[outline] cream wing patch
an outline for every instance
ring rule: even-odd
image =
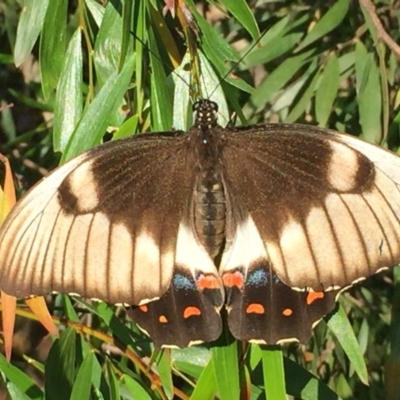
[[[191,271],[194,277],[197,271],[200,271],[205,274],[209,273],[218,276],[218,273],[213,261],[210,257],[206,250],[197,239],[194,234],[194,231],[183,222],[179,224],[175,261],[178,265]]]
[[[254,261],[267,258],[266,250],[257,228],[252,218],[249,214],[244,221],[237,225],[235,234],[231,245],[224,251],[221,262],[220,271],[221,275],[226,272],[231,271],[239,267],[246,269],[249,268]]]
[[[397,185],[380,170],[376,169],[374,185],[363,193],[358,194],[344,193],[340,194],[334,193],[327,196],[321,206],[314,206],[302,221],[294,218],[284,226],[279,242],[271,241],[265,244],[274,269],[280,278],[288,285],[299,288],[310,287],[316,290],[336,288],[348,285],[360,278],[368,276],[382,268],[392,266],[400,261],[400,193]]]
[[[359,167],[359,159],[358,154],[355,150],[344,144],[334,141],[329,142],[332,153],[328,166],[328,174],[327,176],[330,186],[340,192],[347,192],[353,190],[358,182],[356,180]],[[338,173],[338,171],[343,171],[344,168],[345,173]]]
[[[91,163],[87,162],[80,165],[74,170],[71,173],[68,177],[68,185],[72,194],[74,195],[77,201],[76,208],[82,213],[89,212],[95,209],[96,206],[98,206],[100,200],[98,196],[96,181],[95,177],[92,170]]]
[[[159,298],[167,289],[170,283],[173,272],[174,260],[174,253],[171,249],[161,254],[160,248],[152,237],[145,231],[144,231],[137,236],[135,244],[135,252],[133,257],[135,268],[130,267],[131,273],[130,280],[135,290],[135,298],[139,299],[134,304],[144,304],[152,300]]]

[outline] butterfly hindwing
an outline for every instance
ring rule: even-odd
[[[169,288],[160,299],[132,308],[128,312],[138,325],[149,334],[157,347],[168,346],[185,347],[195,343],[212,341],[218,339],[222,331],[222,323],[219,312],[224,303],[224,292],[220,276],[212,260],[206,250],[199,242],[194,232],[193,220],[189,210],[185,219],[180,223],[177,238],[174,270]],[[152,279],[150,274],[147,279]]]
[[[152,339],[156,347],[171,346],[186,347],[193,344],[204,342],[210,342],[218,339],[222,332],[222,323],[219,311],[224,303],[224,293],[218,275],[198,273],[193,277],[191,271],[176,265],[170,286],[165,294],[159,299],[137,307],[133,307],[128,310],[129,315]]]
[[[242,213],[242,218],[238,220],[235,234],[229,246],[225,251],[221,261],[220,271],[226,291],[226,306],[228,314],[228,323],[230,331],[236,339],[262,343],[272,344],[296,340],[302,342],[309,341],[314,324],[334,308],[337,291],[324,292],[321,285],[318,293],[305,288],[301,291],[292,289],[283,283],[275,272],[271,263],[262,237],[251,215]]]
[[[282,283],[266,260],[260,260],[251,265],[248,270],[238,269],[224,275],[224,282],[226,283],[227,295],[226,305],[228,312],[229,329],[236,339],[260,343],[274,344],[289,341],[299,341],[304,344],[310,339],[313,326],[324,316],[335,308],[337,291],[322,292],[298,291],[294,290]]]

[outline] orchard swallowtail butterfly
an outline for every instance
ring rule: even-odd
[[[395,154],[351,136],[311,126],[291,124],[266,124],[224,129],[216,123],[217,105],[208,99],[195,103],[195,124],[188,132],[164,132],[140,135],[103,144],[78,156],[60,167],[41,181],[19,201],[4,223],[0,233],[0,286],[6,293],[20,297],[58,291],[132,305],[128,313],[150,335],[156,346],[183,346],[216,340],[222,332],[221,308],[226,306],[229,329],[236,339],[272,344],[292,340],[307,341],[316,322],[334,308],[336,297],[340,290],[361,279],[400,262],[400,159]]]

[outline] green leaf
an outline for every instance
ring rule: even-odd
[[[162,59],[156,44],[157,42],[153,31],[151,29],[148,34],[150,47],[149,52],[151,67],[151,105],[152,113],[151,111],[152,129],[156,131],[163,131],[171,129],[173,125],[172,120],[172,106],[171,99],[173,95],[172,79],[167,77],[164,68],[165,67],[161,61]]]
[[[124,375],[123,380],[131,395],[133,399],[142,400],[151,400],[153,399],[142,386],[141,383],[135,380],[128,375]]]
[[[234,340],[230,341],[230,343],[222,343],[225,339],[224,337],[219,339],[218,343],[222,342],[217,346],[211,348],[215,377],[217,382],[219,397],[222,400],[227,400],[238,399],[240,391],[238,361],[238,342]]]
[[[225,6],[234,16],[247,30],[252,36],[253,40],[257,40],[259,35],[258,27],[253,14],[245,0],[220,0],[221,3],[225,5]]]
[[[297,25],[304,24],[308,19],[308,15],[298,16],[293,24],[289,16],[284,17],[271,27],[261,39],[260,46],[256,46],[244,59],[241,63],[247,68],[270,62],[271,61],[292,50],[296,46],[303,34],[299,29],[295,29]]]
[[[313,74],[309,83],[305,85],[307,87],[297,101],[287,117],[285,118],[285,122],[290,123],[294,122],[304,113],[306,109],[309,105],[315,89],[320,78],[320,73],[319,69],[316,69]]]
[[[196,19],[202,32],[202,48],[207,59],[218,72],[220,76],[224,77],[225,80],[234,86],[246,92],[250,93],[254,90],[250,85],[246,84],[242,79],[233,79],[226,74],[231,71],[226,61],[233,61],[237,62],[239,59],[238,55],[233,51],[216,31],[212,29],[210,25],[200,14],[194,5],[193,0],[186,0],[186,4]]]
[[[76,369],[75,365],[76,359],[76,332],[71,328],[67,328],[61,335],[59,339],[56,339],[51,348],[46,362],[45,371],[45,387],[46,399],[53,400],[69,400],[72,390]]]
[[[81,117],[83,105],[82,90],[82,57],[81,30],[79,27],[75,32],[70,41],[67,51],[60,79],[57,86],[54,114],[53,142],[55,151],[64,151]]]
[[[172,373],[171,364],[170,349],[160,351],[156,360],[157,368],[161,381],[163,389],[167,397],[168,398],[173,399],[173,390]]]
[[[16,66],[19,67],[30,54],[42,29],[45,16],[49,1],[50,0],[22,0],[21,3],[22,9],[18,26],[16,41],[14,51],[14,61]]]
[[[105,9],[95,0],[85,0],[85,3],[87,7],[97,26],[98,27],[102,26],[101,25],[104,14]]]
[[[264,346],[261,348],[262,352],[262,359],[264,382],[265,389],[266,395],[268,399],[281,400],[286,400],[285,378],[283,364],[283,358],[282,351],[280,346]]]
[[[333,5],[322,17],[315,25],[295,51],[296,53],[317,40],[321,38],[335,28],[342,22],[348,11],[350,3],[349,0],[337,0]]]
[[[132,333],[125,324],[123,324],[119,318],[115,314],[115,310],[110,306],[106,303],[102,302],[94,302],[90,304],[76,297],[76,301],[80,303],[85,305],[88,309],[99,316],[106,324],[111,330],[116,337],[125,345],[131,348],[134,346],[134,342],[132,339]]]
[[[25,395],[24,399],[25,398],[35,400],[43,399],[43,393],[40,389],[34,382],[31,378],[18,368],[7,361],[4,356],[0,352],[0,370],[2,374],[6,377],[9,382],[7,382],[7,387],[9,392],[12,391],[17,392],[21,395]],[[15,395],[11,398],[16,398]]]
[[[122,6],[120,2],[116,7],[116,3],[108,2],[106,6],[102,21],[96,40],[93,55],[93,60],[95,65],[97,78],[99,79],[100,87],[107,81],[110,75],[118,71],[119,71],[119,65],[121,50],[122,29],[123,25],[122,14]]]
[[[109,398],[112,399],[119,399],[121,398],[120,393],[120,389],[119,382],[114,371],[114,367],[110,361],[106,360],[106,373],[105,375],[109,390]]]
[[[288,394],[296,398],[300,398],[303,400],[313,400],[317,399],[330,400],[340,400],[340,397],[336,393],[320,380],[307,370],[288,358],[284,358],[284,364],[285,374],[287,378],[286,381],[287,394]]]
[[[362,129],[362,136],[367,140],[373,143],[380,143],[382,136],[382,103],[379,70],[375,62],[373,54],[367,53],[362,43],[356,44],[356,71],[357,93],[357,98],[360,117],[360,122]]]
[[[183,59],[181,64],[174,72],[175,87],[173,121],[173,128],[187,131],[193,124],[193,109],[192,111],[193,94],[190,82],[191,82],[190,57],[188,52]],[[212,67],[202,53],[199,51],[199,60],[202,73],[200,80],[200,87],[201,97],[209,99],[215,102],[219,106],[218,115],[218,123],[222,126],[226,126],[229,121],[229,112],[228,107],[222,87]]]
[[[175,86],[173,112],[173,122],[172,122],[174,129],[181,130],[187,130],[192,123],[191,110],[191,88],[190,84],[191,80],[191,71],[188,67],[190,64],[190,56],[187,52],[183,58],[181,64],[175,70],[173,75]]]
[[[396,397],[400,392],[400,381],[398,372],[400,369],[400,268],[398,267],[394,269],[394,295],[392,301],[392,312],[391,317],[392,317],[389,335],[389,344],[385,361],[385,387],[387,395],[386,399],[396,399]]]
[[[328,317],[325,318],[330,329],[335,335],[338,341],[345,352],[361,381],[368,385],[368,374],[364,359],[357,340],[354,334],[354,332],[345,312],[341,306],[339,306],[338,311],[333,313]]]
[[[215,399],[217,394],[218,386],[215,371],[214,362],[212,358],[204,368],[198,380],[193,392],[191,396],[191,400],[200,400]]]
[[[200,52],[199,53],[200,68],[202,73],[200,80],[200,90],[203,96],[215,102],[218,106],[218,123],[222,126],[226,126],[229,122],[229,111],[224,92],[220,83],[219,79],[211,65],[205,56]]]
[[[62,299],[66,315],[69,320],[79,323],[81,321],[80,320],[73,306],[70,297],[67,295],[61,294],[57,295],[60,296]]]
[[[339,69],[339,65],[337,57],[333,54],[329,59],[322,74],[322,76],[316,94],[315,105],[316,119],[320,127],[326,127],[328,122],[339,87],[339,80],[340,76]]]
[[[75,400],[90,399],[90,396],[92,384],[92,373],[94,362],[94,356],[92,352],[89,352],[86,356],[79,368],[72,390],[70,399]]]
[[[67,8],[68,4],[68,0],[60,0],[56,1],[50,1],[46,13],[42,30],[40,44],[40,55],[39,59],[40,63],[41,79],[43,93],[45,100],[49,98],[51,92],[57,85],[62,68],[65,54],[66,40]]]
[[[254,50],[249,56],[245,58],[243,62],[246,67],[251,67],[270,62],[287,53],[288,53],[295,47],[302,35],[300,32],[294,32],[281,37],[279,37],[270,44],[266,45],[259,49]]]
[[[62,158],[65,161],[81,152],[90,148],[99,143],[105,133],[109,121],[116,110],[121,103],[124,92],[127,90],[134,69],[135,61],[134,55],[129,58],[120,74],[114,72],[109,78],[86,111],[72,135]]]
[[[304,64],[309,61],[309,58],[313,52],[309,51],[293,57],[288,58],[265,79],[256,89],[251,97],[253,104],[258,108],[264,106],[266,102],[271,101],[278,93]]]
[[[139,119],[138,115],[133,115],[124,122],[114,134],[113,136],[113,140],[115,140],[130,136],[133,134],[137,133],[138,123],[139,125]]]

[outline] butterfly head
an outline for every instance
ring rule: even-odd
[[[195,121],[194,125],[199,129],[203,131],[212,129],[213,127],[217,125],[217,119],[218,105],[214,102],[210,100],[206,99],[202,99],[193,104],[194,119]]]

